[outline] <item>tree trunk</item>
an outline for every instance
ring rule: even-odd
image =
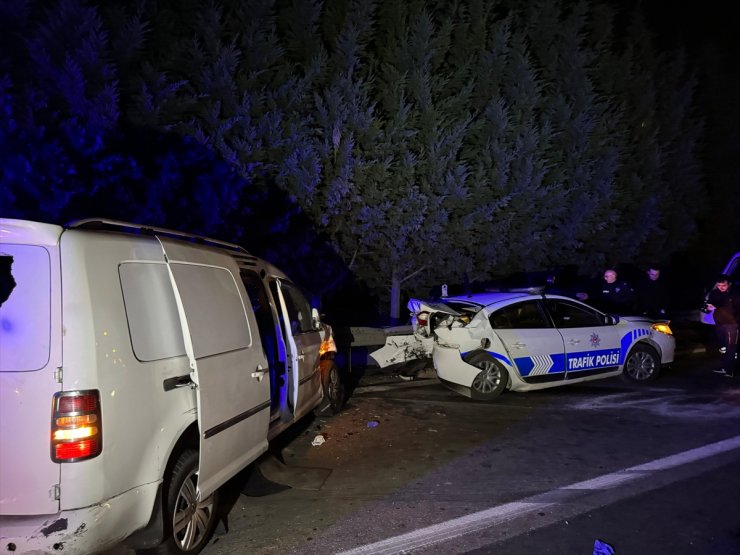
[[[401,285],[401,277],[395,269],[392,274],[391,281],[390,316],[393,323],[396,324],[400,321],[400,307]]]

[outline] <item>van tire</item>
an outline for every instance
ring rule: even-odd
[[[181,452],[165,480],[164,535],[165,541],[155,549],[136,552],[141,554],[176,555],[195,555],[205,548],[213,535],[217,522],[218,490],[202,502],[196,502],[195,498],[199,460],[198,451],[189,448]],[[176,526],[175,521],[179,514],[180,523]]]
[[[322,402],[314,411],[317,416],[336,415],[342,410],[346,402],[346,388],[341,371],[331,359],[321,360],[321,373],[323,396]]]

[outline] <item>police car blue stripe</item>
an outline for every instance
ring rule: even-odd
[[[622,364],[625,360],[631,346],[640,338],[651,335],[651,330],[643,328],[638,328],[624,335],[620,342],[620,357],[619,364]]]
[[[516,366],[520,375],[524,377],[560,373],[564,372],[564,354],[558,352],[557,354],[541,355],[536,355],[532,357],[523,357],[515,359]]]
[[[503,362],[509,366],[513,366],[513,363],[505,356],[495,352],[489,351],[487,351],[491,356]]]
[[[496,352],[490,351],[486,351],[490,356],[503,362],[510,367],[514,365],[507,357]],[[472,351],[468,351],[460,354],[464,358]]]

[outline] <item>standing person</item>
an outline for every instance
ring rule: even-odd
[[[618,276],[615,270],[610,268],[604,271],[604,280],[600,288],[598,288],[590,298],[596,307],[606,312],[611,313],[625,314],[633,310],[634,298],[634,290],[627,282],[618,280]]]
[[[645,275],[637,287],[637,299],[639,312],[652,318],[665,318],[667,315],[668,301],[669,303],[668,293],[663,279],[661,279],[661,270],[658,265],[653,264],[648,267]]]
[[[738,336],[738,325],[740,309],[740,296],[732,289],[729,276],[723,274],[719,276],[714,287],[706,297],[706,310],[713,313],[721,358],[721,367],[713,372],[729,377],[734,377]]]

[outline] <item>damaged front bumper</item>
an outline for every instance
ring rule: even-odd
[[[81,555],[101,552],[122,542],[131,534],[148,523],[159,485],[157,482],[132,489],[103,503],[79,509],[62,511],[54,515],[0,515],[0,553],[47,554],[70,554]]]

